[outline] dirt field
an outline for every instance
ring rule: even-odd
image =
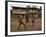
[[[38,31],[41,30],[41,27],[42,26],[41,23],[42,21],[41,21],[41,18],[38,18],[34,20],[34,23],[32,23],[32,20],[33,18],[32,17],[29,17],[29,22],[28,23],[26,23],[26,20],[25,17],[22,19],[23,23],[26,23],[24,26],[23,24],[19,25],[20,24],[20,21],[18,20],[18,17],[16,15],[13,15],[11,16],[11,30],[10,30],[11,32],[16,32],[16,31]],[[18,27],[20,28],[18,29]],[[34,24],[32,25],[32,24]],[[19,26],[20,26],[20,27]]]

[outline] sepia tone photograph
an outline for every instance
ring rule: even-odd
[[[37,8],[34,6],[30,7],[30,5],[26,5],[28,6],[26,8],[22,7],[15,7],[13,6],[11,11],[10,20],[10,24],[11,22],[10,27],[11,27],[10,30],[11,32],[22,31],[37,31],[41,30],[42,22],[42,15],[41,17],[42,13],[42,7],[38,8]]]
[[[41,4],[37,3],[39,4],[35,3],[24,3],[12,2],[8,2],[8,34],[11,35],[24,34],[31,34],[44,33],[44,4]]]

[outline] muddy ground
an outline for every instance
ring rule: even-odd
[[[11,22],[10,27],[11,31],[10,29],[11,32],[23,31],[37,31],[41,30],[41,25],[42,27],[41,21],[42,23],[41,18],[38,18],[34,20],[34,23],[32,23],[32,19],[34,19],[30,16],[28,20],[30,21],[27,23],[26,22],[25,16],[22,20],[24,24],[25,23],[26,23],[25,26],[22,24],[21,23],[20,28],[19,26],[20,23],[20,21],[19,21],[17,16],[16,15],[12,15],[11,18],[10,24]],[[18,30],[18,26],[19,28],[19,29]],[[32,26],[32,24],[33,24],[33,25]]]

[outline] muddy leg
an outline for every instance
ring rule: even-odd
[[[32,25],[31,25],[33,28],[34,24],[34,18],[32,21]]]
[[[26,27],[25,24],[26,26],[26,24],[23,23],[24,29],[25,31]]]
[[[21,25],[21,23],[20,23],[17,29],[18,31]]]
[[[25,24],[23,22],[24,27],[25,29]]]

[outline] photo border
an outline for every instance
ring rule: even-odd
[[[39,2],[33,2],[21,1],[5,1],[5,36],[20,36],[31,35],[38,35],[45,34],[45,3]],[[8,35],[8,9],[7,5],[8,7],[8,2],[15,2],[26,3],[33,3],[40,4],[44,4],[44,33],[40,33],[32,34],[25,34],[13,35]]]

